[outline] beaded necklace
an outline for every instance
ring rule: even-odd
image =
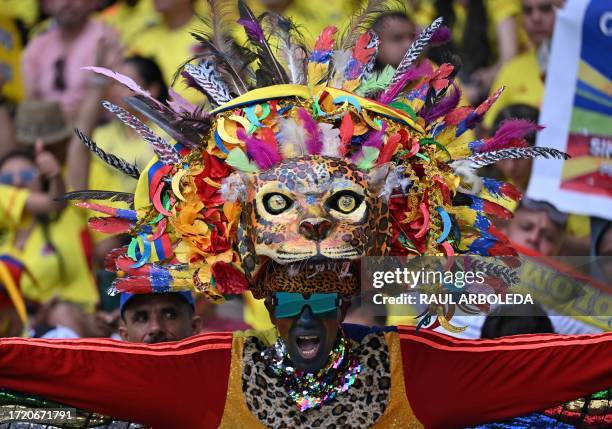
[[[355,382],[357,374],[361,373],[361,366],[358,356],[351,353],[350,343],[342,335],[330,353],[326,366],[314,373],[296,370],[289,358],[286,346],[280,336],[274,346],[261,353],[268,361],[275,374],[282,379],[289,395],[298,406],[301,412],[317,407],[335,398],[337,394],[347,391],[351,385]]]

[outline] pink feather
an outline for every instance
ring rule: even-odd
[[[393,101],[397,96],[407,85],[411,81],[416,80],[433,73],[433,67],[430,61],[424,60],[422,63],[409,69],[397,82],[386,90],[379,98],[379,103],[387,104]]]
[[[380,130],[373,132],[371,132],[367,139],[362,146],[370,146],[375,147],[380,149],[382,145],[384,138],[385,133],[387,126],[386,122],[383,122]]]
[[[304,128],[308,135],[307,139],[305,140],[305,144],[309,153],[312,155],[318,154],[321,152],[323,145],[321,132],[318,127],[317,123],[308,112],[305,108],[299,108],[297,112],[299,117],[303,123]]]
[[[184,113],[193,114],[196,110],[196,106],[193,105],[184,98],[171,87],[168,89],[171,100],[168,100],[168,104],[175,112],[180,113]]]
[[[111,78],[122,84],[134,92],[143,96],[149,99],[157,104],[161,104],[159,101],[152,97],[150,93],[142,88],[133,80],[129,77],[113,71],[103,67],[89,66],[85,67],[81,67],[82,70],[86,70],[95,72]]]
[[[236,132],[237,137],[246,143],[247,153],[251,159],[253,159],[260,169],[265,170],[272,167],[281,161],[281,154],[274,148],[252,135],[248,135],[244,129],[238,128]]]
[[[532,122],[524,119],[510,119],[502,122],[500,126],[493,137],[489,139],[481,151],[482,152],[486,152],[503,149],[511,147],[519,147],[525,145],[519,143],[525,136],[531,133],[539,131],[544,128]]]

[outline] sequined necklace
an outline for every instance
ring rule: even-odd
[[[281,378],[290,396],[302,412],[319,406],[334,399],[340,393],[347,391],[351,385],[355,382],[357,374],[361,372],[361,365],[357,356],[351,352],[349,342],[341,335],[329,356],[326,366],[314,373],[295,370],[289,358],[285,343],[279,338],[274,346],[261,353],[263,357],[267,360],[276,375]]]

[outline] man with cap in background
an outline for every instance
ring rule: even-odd
[[[200,332],[200,317],[195,314],[195,301],[191,292],[185,291],[174,293],[156,293],[139,295],[128,293],[121,293],[120,306],[121,319],[119,327],[119,334],[124,341],[133,342],[149,343],[149,344],[181,340]]]

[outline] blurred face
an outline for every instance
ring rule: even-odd
[[[179,8],[187,6],[190,6],[193,0],[155,0],[154,5],[155,3],[155,8],[158,12],[163,14],[171,11],[175,8]]]
[[[97,1],[87,0],[47,0],[45,6],[50,14],[55,18],[59,27],[74,27],[82,24],[94,10],[97,5]]]
[[[266,303],[272,323],[277,327],[280,336],[285,342],[290,358],[296,369],[303,371],[315,372],[325,366],[329,355],[335,344],[339,331],[340,324],[346,313],[347,306],[338,309],[335,318],[321,318],[314,315],[309,306],[304,306],[298,316],[290,318],[276,318],[271,300],[267,299]]]
[[[521,190],[525,190],[527,187],[531,173],[532,163],[532,159],[520,159],[516,160],[510,159],[506,159],[498,162],[496,165],[506,178],[510,179],[512,183],[519,187]]]
[[[398,66],[406,52],[409,48],[414,39],[416,28],[411,22],[405,19],[397,18],[388,18],[381,23],[380,28],[377,32],[380,38],[380,45],[377,60],[381,65],[390,65],[394,67]]]
[[[507,234],[509,239],[518,244],[537,251],[546,256],[552,256],[558,253],[563,237],[563,228],[553,222],[546,211],[533,211],[522,208],[517,210],[513,218],[508,225]]]
[[[555,21],[555,9],[553,4],[553,0],[523,0],[523,21],[525,29],[531,41],[537,46],[548,40],[552,37]]]
[[[195,316],[188,303],[181,297],[169,294],[150,294],[133,297],[126,306],[119,330],[121,336],[124,341],[140,343],[156,343],[174,341],[178,341],[193,335],[199,331],[200,322],[199,317]]]
[[[40,192],[42,189],[42,184],[39,176],[39,172],[35,165],[27,158],[15,157],[16,158],[11,158],[4,162],[0,168],[0,184],[8,185],[20,188],[28,189],[33,192]]]

